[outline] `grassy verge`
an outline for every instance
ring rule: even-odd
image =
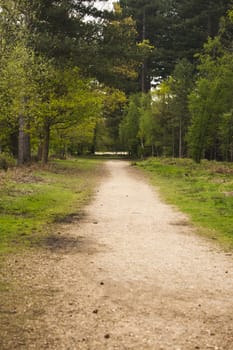
[[[201,164],[196,164],[192,161],[187,159],[156,159],[150,159],[136,163],[138,167],[149,173],[153,184],[159,187],[162,195],[168,203],[175,205],[190,217],[192,222],[199,228],[199,232],[219,241],[227,248],[233,249],[233,164],[203,161]]]
[[[48,232],[50,224],[55,222],[59,222],[74,214],[78,215],[84,205],[90,197],[93,191],[95,181],[98,175],[98,169],[100,165],[100,161],[84,159],[75,159],[77,160],[55,161],[45,169],[37,167],[23,168],[16,168],[5,173],[0,172],[0,254],[13,251],[39,242]]]

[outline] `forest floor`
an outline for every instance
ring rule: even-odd
[[[82,218],[54,226],[54,233],[46,242],[44,246],[14,254],[5,259],[2,279],[4,283],[0,288],[1,295],[0,318],[0,350],[27,349],[91,350],[116,349],[182,350],[201,349],[228,350],[233,349],[233,265],[232,254],[224,251],[213,243],[197,235],[186,217],[174,208],[163,203],[158,195],[139,171],[130,166],[128,162],[115,160],[105,162],[106,171],[92,203],[88,205]]]

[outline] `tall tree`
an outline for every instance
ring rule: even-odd
[[[48,69],[44,69],[41,71],[39,84],[40,84],[40,99],[39,112],[37,122],[38,124],[37,129],[41,138],[41,154],[43,163],[47,163],[48,159],[51,134],[51,130],[69,130],[81,124],[85,121],[88,124],[98,117],[101,113],[102,99],[102,95],[99,90],[94,87],[91,81],[81,76],[77,68],[62,68],[58,69],[52,66],[48,66]]]
[[[124,119],[122,121],[120,125],[120,137],[121,141],[124,146],[129,152],[132,157],[136,157],[139,155],[140,151],[140,140],[138,137],[139,126],[140,118],[140,94],[134,94],[130,96],[129,100],[129,104],[126,110]]]
[[[29,43],[39,53],[47,56],[47,57],[56,59],[59,64],[65,64],[69,60],[73,61],[74,64],[80,66],[85,66],[85,59],[87,55],[86,50],[90,47],[90,43],[96,35],[95,33],[97,24],[85,20],[86,16],[95,15],[97,11],[93,5],[95,1],[89,0],[85,1],[65,0],[52,1],[52,0],[34,0],[30,2],[26,1],[26,7],[24,4],[24,10],[34,13],[29,20],[30,34]]]
[[[192,62],[194,61],[194,54],[200,51],[201,48],[209,36],[213,37],[217,34],[219,27],[219,20],[226,12],[230,5],[229,0],[209,0],[205,2],[198,0],[154,0],[149,1],[143,0],[138,1],[132,0],[120,0],[120,2],[127,13],[132,15],[135,19],[137,24],[137,29],[139,33],[139,40],[143,37],[149,40],[152,45],[156,48],[147,64],[148,80],[152,77],[156,77],[160,76],[165,77],[171,74],[178,60],[185,58]]]
[[[199,66],[199,76],[194,89],[190,96],[190,109],[192,116],[192,123],[189,132],[189,144],[191,155],[198,163],[204,157],[211,159],[220,159],[221,155],[220,151],[221,137],[219,132],[221,128],[221,134],[223,137],[223,125],[229,126],[226,118],[227,112],[230,117],[233,106],[233,58],[232,52],[224,51],[219,37],[209,40],[205,47],[205,51],[200,58],[201,62]],[[224,119],[221,118],[225,115]]]
[[[170,92],[172,97],[170,101],[171,113],[172,116],[173,130],[175,156],[182,158],[183,156],[187,156],[187,148],[186,141],[185,137],[190,123],[190,114],[188,106],[188,97],[190,93],[193,86],[193,75],[194,71],[193,67],[190,62],[186,59],[181,59],[176,65],[170,80]]]
[[[137,80],[139,68],[143,59],[144,51],[143,53],[144,48],[137,45],[136,39],[138,34],[136,30],[135,23],[131,16],[128,16],[123,13],[120,5],[116,3],[113,12],[107,16],[103,23],[103,26],[96,44],[96,56],[97,60],[95,63],[92,58],[91,72],[93,76],[96,76],[99,81],[110,87],[122,90],[128,94],[136,90],[137,90]]]

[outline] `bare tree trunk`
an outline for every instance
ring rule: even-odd
[[[231,146],[230,149],[230,161],[233,162],[233,146]]]
[[[40,133],[39,138],[39,142],[37,150],[37,157],[38,161],[41,161],[42,159],[43,143],[42,135]]]
[[[179,125],[179,158],[182,158],[182,154],[183,150],[182,149],[182,119],[180,116]]]
[[[144,93],[146,89],[145,85],[146,73],[146,61],[145,58],[142,64],[141,75],[141,92]],[[142,31],[142,41],[144,41],[146,37],[146,12],[144,7],[143,12],[143,16],[142,20],[143,24]]]
[[[24,135],[24,154],[25,162],[30,162],[31,160],[31,142],[30,131],[30,127],[29,123],[27,123],[26,128]]]
[[[98,127],[97,122],[94,129],[93,141],[92,142],[91,149],[91,153],[94,155],[96,151],[96,147],[97,135],[98,130],[97,129]]]
[[[155,153],[154,146],[153,142],[151,146],[152,157],[154,157]]]
[[[173,159],[175,156],[175,131],[173,126],[172,128],[172,149]]]
[[[140,139],[141,145],[141,159],[144,159],[144,142],[143,138]]]
[[[44,135],[42,150],[42,162],[43,164],[47,164],[48,162],[49,149],[50,139],[50,125],[48,120],[46,120],[44,126]]]
[[[19,127],[18,144],[18,165],[22,165],[24,162],[24,118],[21,114],[19,117]]]
[[[25,117],[21,114],[20,116],[19,114],[19,126],[18,145],[18,165],[22,165],[26,163],[26,162],[30,162],[31,158],[30,136],[29,131],[29,125],[26,125],[25,121]]]

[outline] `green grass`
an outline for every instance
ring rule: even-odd
[[[149,174],[153,184],[160,188],[161,196],[169,203],[175,205],[190,217],[191,221],[199,228],[199,232],[219,241],[227,248],[233,249],[233,164],[203,161],[200,165],[188,159],[162,159],[155,158],[144,161],[137,162],[137,166]]]
[[[98,173],[98,169],[100,161],[84,159],[74,159],[76,160],[54,161],[47,169],[33,168],[14,169],[6,173],[0,172],[0,253],[13,251],[34,244],[47,234],[51,224],[55,222],[62,222],[67,217],[72,214],[79,214],[83,206],[91,196]]]

